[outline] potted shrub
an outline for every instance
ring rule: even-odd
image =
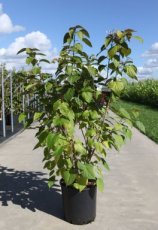
[[[33,118],[27,119],[27,113],[22,113],[19,117],[20,122],[25,120],[25,128],[30,127],[33,122],[37,122],[37,131],[36,135],[38,142],[35,148],[42,147],[44,154],[44,168],[49,169],[49,175],[48,186],[52,187],[56,179],[60,180],[63,198],[64,210],[66,220],[71,223],[76,224],[85,224],[94,220],[96,215],[96,199],[97,187],[101,192],[104,186],[103,177],[103,169],[110,170],[106,160],[107,151],[112,148],[119,149],[126,139],[131,137],[131,132],[130,128],[132,125],[130,116],[124,109],[120,109],[119,113],[121,118],[117,119],[109,110],[109,105],[124,89],[126,82],[124,75],[128,76],[136,79],[137,69],[133,64],[131,60],[127,59],[131,52],[128,44],[132,37],[134,31],[129,29],[122,31],[117,31],[106,36],[104,43],[100,51],[97,55],[88,55],[83,49],[84,45],[92,47],[89,37],[89,32],[80,25],[73,27],[64,35],[63,46],[58,58],[52,61],[58,64],[55,76],[52,76],[42,73],[41,62],[48,62],[47,60],[38,58],[42,54],[35,48],[24,48],[17,53],[26,52],[27,56],[26,61],[28,64],[32,64],[32,70],[28,73],[27,80],[24,85],[26,94],[30,94],[34,93],[36,97],[37,108],[33,111]],[[100,101],[102,96],[101,90],[98,90],[98,86],[105,87],[108,99],[104,106],[99,106],[98,101]],[[79,132],[81,137],[76,136],[75,131]]]

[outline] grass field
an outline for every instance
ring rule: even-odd
[[[131,102],[127,102],[127,101],[120,100],[120,101],[113,103],[113,105],[112,105],[116,110],[116,112],[118,108],[121,107],[127,110],[130,115],[133,109],[139,110],[139,119],[143,124],[145,127],[146,131],[146,135],[157,143],[158,143],[158,109],[154,108],[153,108],[149,106],[142,105]]]

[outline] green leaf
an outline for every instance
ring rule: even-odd
[[[69,75],[71,75],[73,70],[73,66],[70,65],[66,67],[66,73]]]
[[[70,40],[70,34],[67,32],[64,36],[63,43],[67,43],[68,42],[69,44]]]
[[[77,32],[76,33],[80,40],[82,40],[84,36],[83,32],[81,30]]]
[[[90,113],[90,115],[93,121],[94,120],[101,118],[100,117],[100,115],[96,112],[98,111],[92,110]]]
[[[26,64],[29,64],[33,62],[34,61],[34,57],[27,57],[26,60]]]
[[[47,143],[47,146],[50,148],[52,148],[56,141],[58,137],[58,135],[51,133],[49,133],[47,137],[47,141],[46,139]]]
[[[124,84],[121,80],[113,81],[114,80],[110,81],[110,83],[108,85],[111,90],[117,95],[120,95],[121,93],[124,89]]]
[[[40,59],[39,62],[44,62],[50,64],[50,61],[46,59]]]
[[[131,139],[132,135],[132,131],[128,129],[127,129],[125,133],[126,137],[127,138]]]
[[[93,93],[92,95],[91,89],[87,88],[85,88],[84,90],[83,88],[82,95],[83,99],[88,103],[90,103],[91,102],[93,98]]]
[[[64,128],[66,129],[67,133],[70,137],[73,136],[75,129],[74,122],[73,121],[69,121],[65,123],[64,124]]]
[[[78,161],[77,164],[78,168],[82,171],[81,173],[84,178],[91,179],[95,179],[96,178],[94,168],[94,166],[90,164],[84,164]]]
[[[45,141],[49,133],[49,131],[47,130],[45,130],[41,132],[38,136],[39,142],[42,143]]]
[[[52,156],[60,156],[62,153],[64,149],[64,147],[62,146],[57,146],[57,147],[53,153]]]
[[[76,75],[72,75],[68,77],[68,81],[72,84],[77,82],[80,78],[82,76]]]
[[[88,129],[85,134],[85,136],[91,137],[96,135],[96,130],[94,129]]]
[[[40,119],[43,114],[43,112],[35,112],[33,119],[35,121],[39,119]]]
[[[48,92],[52,89],[53,85],[53,84],[49,82],[48,81],[45,85],[46,92]]]
[[[48,170],[52,170],[54,167],[55,169],[56,163],[55,161],[47,161],[44,166],[44,168],[47,168]]]
[[[86,150],[83,145],[82,142],[76,140],[75,145],[74,143],[74,148],[77,153],[82,154],[86,154]]]
[[[107,48],[107,47],[110,43],[111,41],[111,37],[107,37],[105,40],[104,45],[104,49]]]
[[[139,36],[131,36],[134,38],[138,40],[142,43],[145,41]]]
[[[80,192],[84,190],[87,185],[88,180],[86,179],[88,178],[81,177],[78,179],[77,180],[76,184],[75,182],[73,186],[78,190],[80,191]]]
[[[120,46],[116,45],[112,47],[108,50],[108,54],[110,58],[113,58],[114,56],[120,48]]]
[[[83,38],[82,41],[90,47],[92,47],[92,45],[90,41],[86,38]]]
[[[98,59],[98,64],[99,64],[104,60],[107,58],[104,56],[100,56]]]
[[[36,86],[38,85],[37,81],[36,83],[30,84],[26,86],[25,90],[27,90],[31,89]]]
[[[21,113],[18,118],[19,123],[20,123],[25,120],[26,116],[26,114],[25,113]]]
[[[26,51],[26,48],[23,48],[21,49],[16,53],[19,54],[23,52]]]
[[[115,134],[113,134],[114,144],[119,148],[124,144],[124,140],[121,135]]]
[[[103,164],[104,168],[108,170],[109,172],[110,170],[109,165],[107,163],[103,158]]]
[[[69,88],[64,95],[65,100],[70,101],[74,95],[75,89],[73,88]]]
[[[124,118],[131,119],[130,115],[129,114],[124,108],[120,108],[119,111],[119,112]]]
[[[130,48],[126,48],[122,47],[120,51],[122,55],[127,57],[130,53],[131,55],[131,49]]]
[[[97,152],[102,153],[103,149],[104,149],[102,143],[98,142],[95,142],[95,147]]]
[[[54,185],[55,181],[55,177],[53,175],[50,179],[49,177],[48,184],[49,189]]]
[[[76,49],[82,51],[83,47],[80,43],[76,43],[74,46]]]
[[[104,188],[104,183],[102,178],[98,178],[97,181],[97,186],[99,190],[99,191],[103,192]]]
[[[67,186],[71,185],[72,183],[73,185],[73,181],[74,182],[76,178],[76,174],[70,173],[70,171],[64,171],[62,174],[64,180]]]
[[[124,67],[124,71],[130,78],[137,79],[137,75],[136,77],[137,73],[137,69],[136,66],[132,65],[127,65]]]
[[[81,27],[83,28],[81,30],[84,35],[89,38],[90,36],[88,32],[85,28]]]
[[[97,73],[97,69],[96,68],[92,66],[88,66],[88,72],[89,72],[91,76],[96,77]]]
[[[74,183],[73,186],[75,188],[81,192],[82,191],[86,188],[86,185],[83,185],[78,183]]]
[[[33,70],[33,74],[38,75],[36,74],[40,74],[41,70],[41,68],[39,67],[34,67]]]
[[[59,110],[59,108],[61,104],[62,103],[60,99],[58,100],[56,102],[55,101],[53,105],[53,109],[55,112],[58,108]]]
[[[144,133],[145,133],[145,128],[142,122],[138,121],[135,122],[137,128]]]

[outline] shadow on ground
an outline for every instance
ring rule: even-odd
[[[58,218],[63,219],[62,200],[61,194],[59,193],[60,189],[58,185],[57,185],[52,189],[50,191],[47,185],[46,179],[44,179],[45,174],[40,172],[26,171],[18,171],[6,167],[0,166],[0,202],[2,206],[8,206],[10,201],[14,204],[18,205],[25,209],[26,208],[33,212],[37,210],[39,210],[48,214],[50,214]]]

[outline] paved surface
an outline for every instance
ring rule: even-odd
[[[33,147],[36,142],[34,135],[34,131],[30,130],[26,130],[8,142],[0,145],[0,230],[74,230],[79,229],[88,230],[148,230],[158,230],[158,146],[146,137],[134,129],[134,135],[132,141],[126,144],[120,153],[110,153],[108,157],[108,161],[112,171],[105,174],[105,189],[103,193],[98,192],[97,215],[96,221],[88,225],[81,226],[71,225],[63,220],[62,204],[60,192],[60,188],[58,185],[53,189],[49,191],[47,187],[45,179],[47,176],[42,168],[42,150],[38,150],[32,151]]]

